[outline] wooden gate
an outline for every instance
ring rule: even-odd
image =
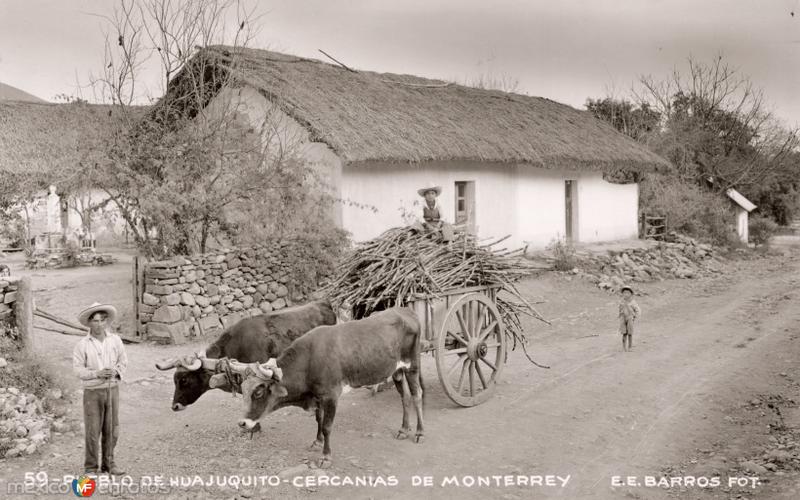
[[[140,319],[140,312],[139,307],[141,298],[143,294],[145,285],[144,280],[144,265],[146,258],[139,256],[134,256],[132,263],[132,290],[134,331],[133,333],[135,338],[140,339],[144,338],[145,328]]]

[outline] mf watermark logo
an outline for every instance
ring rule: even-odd
[[[83,475],[72,481],[71,487],[72,491],[76,496],[81,497],[89,497],[93,495],[96,490],[96,481],[90,477]]]

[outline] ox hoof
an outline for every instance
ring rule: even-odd
[[[395,437],[399,440],[404,440],[409,438],[409,431],[407,430],[402,429],[397,432],[397,433]]]
[[[424,442],[424,435],[419,433],[415,435],[415,443],[420,444]]]
[[[323,469],[327,469],[331,467],[332,465],[332,461],[330,457],[327,457],[323,456],[318,462],[318,468]]]
[[[308,448],[309,451],[312,451],[317,450],[322,448],[323,442],[318,440],[314,440]]]

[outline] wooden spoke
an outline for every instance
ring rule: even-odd
[[[468,344],[467,340],[466,340],[462,337],[456,333],[448,330],[447,335],[451,336],[465,346],[469,345]]]
[[[448,349],[444,354],[445,356],[449,356],[457,354],[463,354],[467,352],[467,348],[463,346],[463,348],[452,349]]]
[[[463,383],[465,379],[466,372],[468,371],[469,365],[471,362],[471,360],[467,359],[463,364],[461,373],[459,379],[457,390],[458,393],[461,394],[463,390]]]
[[[498,323],[496,319],[495,319],[484,329],[480,332],[479,339],[481,342],[485,341],[488,336],[493,332]]]
[[[482,312],[479,313],[479,319],[475,327],[474,333],[473,337],[481,337],[483,332],[482,328],[486,323],[488,319],[488,315],[489,311],[488,307],[481,304],[479,306],[479,312],[482,308]]]
[[[470,392],[470,396],[474,396],[475,394],[474,379],[474,363],[471,359],[469,362],[469,380]]]
[[[459,363],[463,363],[464,360],[467,359],[467,354],[462,354],[464,355],[459,356],[459,358],[449,369],[447,373],[448,378],[452,375],[455,370],[459,365]]]
[[[468,336],[469,335],[469,331],[464,321],[463,314],[462,316],[462,311],[456,311],[456,316],[463,333]],[[450,332],[451,335],[454,335],[454,333]]]
[[[493,370],[493,372],[497,372],[497,368],[490,362],[484,357],[482,357],[478,358]]]
[[[474,364],[475,368],[484,390],[488,388],[488,386],[479,364],[476,361]]]

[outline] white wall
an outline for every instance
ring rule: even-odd
[[[638,235],[638,184],[615,184],[604,181],[601,173],[584,173],[578,179],[578,241],[587,243],[591,242],[610,241],[624,239],[636,239]]]
[[[345,205],[343,209],[343,226],[352,232],[356,241],[372,238],[389,228],[403,224],[401,207],[421,217],[422,199],[415,192],[425,184],[441,185],[444,190],[438,199],[444,219],[453,222],[455,214],[455,181],[475,181],[477,232],[480,237],[499,237],[511,235],[503,244],[510,249],[520,247],[543,248],[553,240],[565,237],[565,180],[577,180],[577,222],[573,235],[579,243],[638,238],[638,188],[636,184],[619,185],[606,182],[600,173],[541,169],[520,165],[431,162],[418,167],[404,164],[377,164],[366,166],[344,166],[342,178],[342,192],[345,199],[375,207],[377,211],[363,207]]]
[[[239,88],[224,88],[206,108],[210,112],[227,112],[233,110],[243,115],[253,128],[260,131],[265,142],[270,144],[270,151],[281,151],[286,154],[303,158],[317,174],[319,183],[336,199],[342,198],[340,192],[342,164],[341,160],[326,144],[309,141],[307,130],[269,101],[256,89],[249,86]],[[332,217],[337,224],[341,225],[342,216],[340,203],[336,203],[333,209]]]
[[[354,240],[361,241],[375,237],[390,228],[403,225],[402,208],[421,219],[424,200],[418,195],[417,190],[428,185],[439,185],[444,189],[437,200],[443,220],[453,223],[455,219],[455,181],[475,181],[476,230],[480,237],[498,237],[516,233],[515,194],[516,169],[509,165],[489,165],[474,163],[431,162],[420,166],[405,164],[382,163],[351,165],[343,167],[341,188],[343,200],[342,219],[345,229],[352,232]]]

